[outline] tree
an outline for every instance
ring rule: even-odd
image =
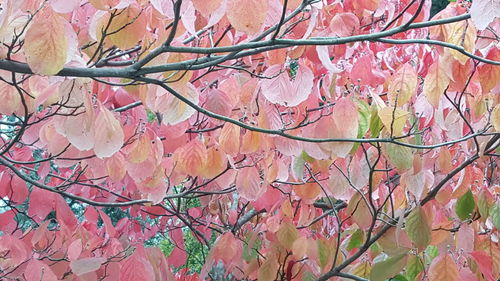
[[[493,280],[500,275],[499,223],[500,89],[500,1],[455,1],[430,19],[430,1],[348,0],[22,0],[3,0],[0,21],[0,98],[0,194],[2,201],[0,220],[0,279],[5,280],[196,280],[205,278],[235,280],[428,280]],[[186,234],[202,248],[203,265],[198,275],[188,268],[176,271],[186,263]],[[146,240],[162,234],[174,244],[168,258],[156,247],[143,247]]]

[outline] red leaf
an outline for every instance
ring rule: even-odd
[[[187,257],[186,251],[185,250],[183,233],[181,228],[176,228],[178,229],[171,230],[169,233],[175,247],[171,254],[169,256],[167,260],[169,264],[175,267],[179,267],[185,264]]]
[[[493,262],[492,256],[488,255],[484,252],[480,251],[474,251],[470,253],[472,257],[476,262],[479,267],[480,270],[484,276],[488,281],[492,281],[496,280],[494,277],[492,272]]]

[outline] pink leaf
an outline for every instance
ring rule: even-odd
[[[177,228],[175,229],[170,231],[169,233],[172,240],[174,244],[174,249],[170,255],[169,256],[167,260],[169,264],[175,267],[179,267],[185,264],[187,257],[186,251],[185,250],[183,233],[181,228]]]
[[[238,170],[238,174],[236,180],[236,187],[241,197],[242,197],[250,201],[254,201],[258,199],[266,190],[262,185],[258,169],[255,167],[245,167]]]
[[[41,219],[45,219],[49,213],[53,210],[54,206],[55,193],[35,187],[34,186],[30,196],[30,200],[29,204],[28,213],[33,216],[36,216]]]
[[[71,261],[75,261],[80,255],[82,251],[82,240],[80,239],[78,239],[74,241],[68,246],[67,256],[68,254],[68,259]]]
[[[99,213],[102,220],[103,220],[106,231],[106,232],[109,236],[110,237],[115,237],[116,233],[116,231],[108,215],[103,212],[104,211],[99,210]]]
[[[265,76],[271,78],[261,80],[260,84],[262,93],[266,99],[273,103],[288,106],[296,106],[307,99],[312,90],[314,76],[311,70],[306,66],[302,64],[299,64],[295,79],[292,81],[287,72],[281,73],[281,65],[274,65],[268,68],[263,74]]]
[[[73,261],[70,263],[70,267],[73,273],[78,276],[91,272],[98,270],[101,266],[107,259],[105,258],[98,258],[93,257],[89,258],[85,258],[78,260]]]
[[[53,10],[59,13],[70,13],[80,5],[80,0],[50,0],[50,4]]]
[[[56,215],[59,222],[67,227],[71,230],[75,230],[77,226],[78,222],[73,212],[64,199],[60,196],[56,196],[55,200],[56,204],[55,202]]]
[[[144,249],[137,249],[134,254],[127,258],[123,263],[122,267],[120,271],[119,281],[134,281],[138,280],[145,281],[155,281],[155,275],[154,270],[147,258],[143,255]]]
[[[101,105],[101,110],[95,121],[95,142],[94,151],[97,157],[101,158],[110,157],[119,150],[120,150],[123,145],[124,141],[124,133],[120,123],[113,115],[108,109]]]
[[[48,265],[36,259],[32,259],[28,264],[25,270],[24,275],[26,280],[49,281],[58,281],[57,277]]]
[[[354,35],[356,34],[360,26],[359,20],[357,16],[351,13],[336,13],[332,19],[330,23],[330,30],[336,35],[340,37],[344,37]]]

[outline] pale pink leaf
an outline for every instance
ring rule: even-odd
[[[255,167],[246,167],[238,170],[238,174],[236,180],[236,187],[241,197],[242,197],[250,201],[255,201],[264,193],[266,189],[262,187],[262,185],[258,169]]]
[[[291,77],[285,72],[281,73],[281,65],[274,65],[268,68],[263,74],[265,76],[271,78],[261,80],[260,84],[262,93],[266,99],[273,103],[288,106],[296,106],[307,99],[312,90],[314,76],[311,70],[306,66],[302,64],[299,64],[295,79],[291,82]]]
[[[50,0],[50,4],[53,10],[58,13],[70,13],[80,5],[80,0]]]
[[[477,29],[483,30],[493,21],[500,16],[500,0],[474,0],[470,9],[471,18]]]
[[[123,145],[124,141],[124,133],[120,123],[113,115],[108,109],[101,105],[101,110],[95,121],[94,129],[95,131],[95,140],[94,151],[97,157],[101,158],[110,157],[115,153],[120,150]]]
[[[68,247],[67,255],[69,260],[71,261],[75,261],[80,255],[82,251],[82,240],[80,239],[76,239],[78,240],[73,241]]]
[[[70,267],[72,271],[75,275],[80,276],[84,274],[98,270],[101,266],[107,260],[106,258],[98,257],[93,257],[89,258],[85,258],[77,260],[70,262]]]

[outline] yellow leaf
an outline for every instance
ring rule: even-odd
[[[463,47],[466,52],[473,53],[475,48],[476,37],[477,31],[473,24],[468,20],[466,21],[461,21],[452,23],[445,25],[445,41],[449,43],[453,44],[459,47]],[[451,54],[455,59],[459,61],[462,65],[466,63],[469,57],[455,50],[446,48],[448,49],[444,49]]]
[[[269,255],[259,268],[258,273],[258,280],[261,281],[274,281],[278,270],[279,268],[278,259],[274,257],[270,256]]]
[[[493,110],[491,118],[492,121],[491,121],[493,125],[496,132],[500,132],[500,104],[497,104]]]
[[[424,81],[423,92],[427,98],[428,102],[436,108],[438,107],[440,99],[444,92],[450,81],[449,77],[446,75],[443,64],[437,61],[430,66],[427,74]]]
[[[107,14],[100,19],[96,32],[98,40],[101,40],[104,31],[106,35],[106,39],[110,41],[114,45],[123,50],[135,47],[144,37],[147,23],[146,17],[141,9],[135,5],[131,5],[111,18],[111,14]]]
[[[58,73],[73,54],[75,50],[77,42],[77,38],[75,33],[70,24],[62,17],[55,13],[49,8],[45,8],[36,15],[26,33],[24,45],[24,52],[28,64],[34,73],[44,75],[53,75]]]
[[[415,150],[411,148],[396,144],[388,143],[383,146],[386,156],[393,166],[395,166],[401,173],[413,167],[413,161]]]
[[[368,278],[370,275],[372,267],[371,268],[370,262],[366,261],[367,262],[363,262],[357,265],[351,270],[351,274],[364,278]]]
[[[299,234],[297,230],[294,225],[287,220],[283,222],[280,228],[276,233],[278,240],[283,247],[287,249],[292,249],[292,247],[295,241],[299,238]]]
[[[417,86],[417,74],[413,68],[409,63],[405,64],[399,68],[397,72],[391,77],[388,89],[388,96],[391,103],[389,104],[399,107],[407,103],[412,97],[415,94]],[[397,104],[395,103],[397,99]]]
[[[151,141],[147,135],[143,134],[140,138],[131,145],[131,149],[127,155],[127,161],[131,162],[132,163],[140,163],[144,161],[149,157],[151,150]]]
[[[120,3],[120,0],[89,0],[89,1],[96,9],[103,10],[108,10],[113,7]]]
[[[394,136],[398,136],[402,134],[403,129],[410,114],[410,113],[404,110],[398,108],[390,107],[384,107],[379,110],[378,113],[380,119],[388,132],[392,132]]]

